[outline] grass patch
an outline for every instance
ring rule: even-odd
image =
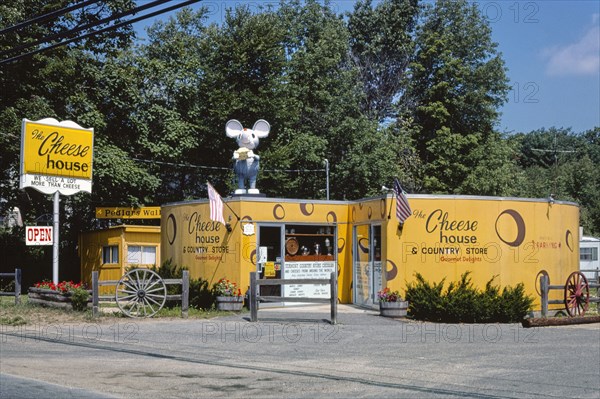
[[[226,311],[220,311],[215,309],[211,309],[205,310],[193,308],[189,308],[188,313],[188,318],[205,319],[223,316],[227,316],[232,314],[232,312]],[[169,308],[163,307],[154,317],[167,317],[174,318],[181,317],[181,306],[174,306],[176,307]],[[249,311],[245,308],[240,314],[247,312]]]
[[[20,295],[21,304],[15,306],[14,297],[0,297],[0,325],[20,325],[40,323],[62,323],[87,321],[91,320],[91,311],[80,312],[69,309],[62,309],[39,306],[29,303],[27,295]]]
[[[63,309],[39,306],[29,303],[27,295],[21,295],[21,305],[15,305],[14,301],[14,297],[0,297],[0,325],[15,326],[37,324],[53,324],[87,322],[101,323],[104,321],[108,322],[117,318],[129,318],[122,314],[115,303],[99,303],[102,310],[99,317],[93,318],[91,308],[84,311],[76,311],[69,309]],[[231,312],[217,311],[216,309],[204,310],[193,308],[188,309],[188,318],[199,319],[206,319],[223,316],[231,315]],[[181,318],[181,306],[175,306],[171,308],[165,307],[152,317],[155,319],[165,318]]]
[[[0,316],[0,325],[17,326],[27,324],[27,322],[22,316],[16,315],[18,316]]]

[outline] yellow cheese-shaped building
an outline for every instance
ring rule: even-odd
[[[332,271],[337,273],[339,302],[368,306],[377,303],[377,292],[384,287],[400,290],[403,295],[407,284],[419,273],[428,281],[437,282],[445,278],[447,282],[458,280],[463,273],[469,271],[475,285],[481,288],[494,276],[494,283],[502,287],[523,283],[528,294],[534,297],[537,310],[540,304],[536,282],[540,274],[549,274],[552,284],[562,284],[571,272],[578,270],[579,252],[579,207],[573,203],[542,199],[422,195],[407,195],[412,214],[401,226],[395,217],[396,197],[389,195],[355,201],[332,201],[281,199],[256,196],[240,196],[225,199],[224,216],[229,226],[211,220],[209,200],[201,200],[168,204],[161,207],[161,261],[171,260],[175,265],[188,268],[192,278],[203,278],[213,284],[223,277],[235,281],[244,291],[248,288],[250,272],[259,271],[259,278],[328,278]],[[272,288],[272,295],[307,297],[329,297],[328,288],[314,285],[298,286],[285,285]],[[552,291],[550,299],[561,299],[562,292]]]

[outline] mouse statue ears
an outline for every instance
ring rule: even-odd
[[[243,131],[247,131],[249,129],[244,129],[242,125],[238,120],[232,119],[226,123],[226,136],[233,138],[238,137]],[[262,138],[267,137],[270,131],[270,124],[266,120],[260,119],[255,122],[255,123],[252,129],[257,138]]]

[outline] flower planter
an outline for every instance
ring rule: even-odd
[[[405,317],[407,314],[408,305],[408,301],[398,301],[396,302],[379,302],[380,310],[380,315],[385,317],[389,317],[396,318]]]
[[[71,294],[70,292],[63,293],[63,292],[48,289],[31,287],[28,290],[28,302],[34,304],[44,306],[59,308],[65,308],[72,309]],[[90,296],[91,298],[91,291]]]
[[[240,296],[216,296],[217,304],[217,310],[228,311],[238,311],[242,310],[244,297]]]

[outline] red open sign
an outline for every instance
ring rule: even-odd
[[[53,245],[53,226],[26,226],[26,245]]]

